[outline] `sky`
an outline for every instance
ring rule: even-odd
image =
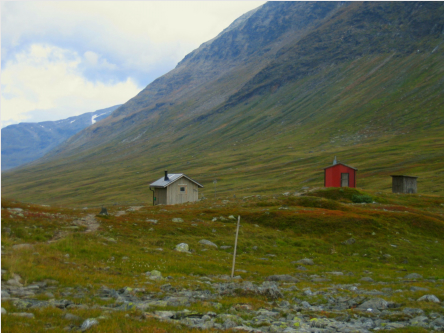
[[[203,43],[215,37],[241,15],[265,3],[261,1],[171,1],[1,1],[1,127],[22,122],[36,122],[62,119],[124,103],[133,97],[155,79],[173,69],[182,58]]]

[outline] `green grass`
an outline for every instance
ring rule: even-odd
[[[2,268],[8,271],[6,278],[17,272],[27,285],[47,278],[58,281],[54,296],[61,299],[62,288],[76,286],[87,288],[93,295],[103,284],[116,290],[126,286],[145,288],[147,292],[161,292],[160,286],[165,283],[147,280],[143,273],[155,269],[173,278],[167,282],[177,288],[206,288],[195,280],[203,275],[217,280],[218,275],[231,274],[232,250],[213,249],[199,244],[199,240],[207,239],[219,245],[233,245],[236,221],[228,219],[228,215],[241,216],[237,263],[236,268],[248,271],[240,274],[243,279],[260,283],[269,275],[280,274],[325,275],[331,280],[327,283],[316,283],[304,278],[297,286],[300,291],[307,287],[317,289],[327,287],[331,284],[361,283],[361,288],[378,289],[390,287],[394,290],[404,287],[397,281],[412,271],[421,274],[428,280],[421,280],[411,285],[430,288],[428,293],[444,298],[441,287],[432,281],[444,278],[444,209],[442,197],[431,196],[383,194],[384,203],[354,204],[348,199],[358,190],[348,189],[317,190],[304,197],[272,196],[253,197],[243,200],[205,200],[199,203],[170,206],[147,206],[118,217],[98,218],[101,227],[94,233],[85,233],[83,229],[69,229],[73,221],[87,214],[97,214],[101,207],[83,210],[45,207],[2,200],[2,228],[10,228],[11,234],[2,232]],[[58,309],[32,310],[38,320],[18,320],[10,316],[2,316],[2,328],[7,332],[39,332],[44,330],[44,322],[61,328],[65,324]],[[178,329],[174,325],[150,320],[143,321],[144,325],[131,319],[142,315],[129,311],[130,318],[118,314],[101,322],[99,331],[120,329],[144,332],[149,327],[157,327],[169,332]],[[221,310],[209,304],[193,304],[189,309],[195,311],[213,311],[220,313],[239,303],[249,304],[257,309],[266,305],[267,299],[240,294],[235,297],[224,297]],[[396,294],[386,298],[413,307],[421,306],[427,312],[442,312],[442,308],[431,304],[410,303],[405,299],[418,299],[423,293],[406,291],[402,297]],[[314,259],[315,266],[307,266],[307,271],[298,271],[293,262],[305,257]],[[189,243],[192,254],[182,254],[174,251],[174,246],[182,242]],[[59,239],[53,238],[51,242],[35,237],[34,233],[56,236],[61,229],[65,232]],[[359,280],[371,270],[373,280],[386,283],[380,286]],[[32,243],[33,249],[12,250],[13,244]],[[89,296],[81,302],[90,305],[107,303]],[[80,310],[72,312],[87,317],[99,316],[102,312],[95,310],[87,315]],[[6,209],[13,207],[24,208],[23,218]],[[19,311],[8,301],[1,304],[9,312]],[[130,208],[125,206],[108,207],[111,214]],[[352,272],[342,276],[328,275],[333,271]],[[341,242],[353,237],[357,242],[346,246]],[[173,223],[172,218],[180,216],[184,219],[184,223]],[[157,219],[158,224],[146,223],[146,219]],[[436,207],[431,211],[430,203],[436,203]],[[398,332],[416,332],[409,329]],[[305,297],[297,292],[297,298]],[[31,328],[25,323],[34,323]],[[376,193],[369,193],[377,199]],[[321,296],[319,302],[326,302]]]
[[[300,81],[283,86],[274,93],[255,96],[245,104],[240,104],[200,122],[191,117],[174,117],[199,106],[200,101],[191,99],[185,104],[172,105],[167,114],[159,115],[156,121],[147,125],[136,125],[127,133],[88,150],[76,150],[61,154],[59,159],[2,174],[2,196],[18,198],[25,202],[69,205],[78,207],[127,202],[150,203],[153,199],[147,185],[162,176],[164,168],[172,172],[183,172],[206,186],[200,192],[207,197],[214,196],[213,180],[217,179],[217,196],[222,197],[300,192],[303,187],[315,188],[323,186],[323,168],[331,164],[334,157],[357,168],[357,186],[364,191],[391,192],[391,174],[404,174],[418,176],[418,193],[443,195],[444,149],[442,115],[442,94],[438,93],[442,87],[442,57],[438,53],[428,56],[417,54],[387,59],[390,55],[383,54],[346,62],[339,69],[333,69],[307,77]],[[138,137],[143,131],[142,137],[127,144],[125,139]],[[373,71],[379,64],[384,64],[379,70]],[[174,132],[167,132],[166,128],[175,128]]]

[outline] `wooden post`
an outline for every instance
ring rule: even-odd
[[[237,246],[238,234],[240,223],[240,216],[238,216],[238,220],[236,232],[235,243],[234,248],[233,261],[231,277],[232,278],[234,277],[235,263],[236,254]]]

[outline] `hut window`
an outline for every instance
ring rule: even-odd
[[[187,191],[186,190],[186,186],[180,186],[180,193],[186,193]]]

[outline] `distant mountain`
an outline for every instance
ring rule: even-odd
[[[205,186],[219,180],[213,188],[221,195],[291,192],[307,186],[323,186],[323,168],[331,164],[335,155],[342,162],[358,168],[358,185],[380,190],[390,190],[391,174],[417,175],[419,191],[444,194],[444,112],[444,2],[269,2],[240,17],[217,36],[190,53],[170,72],[157,79],[104,120],[77,133],[32,165],[2,175],[2,193],[11,197],[44,202],[79,203],[151,199],[146,183],[157,179],[166,168],[172,173],[185,173]]]
[[[33,161],[41,157],[73,135],[93,124],[107,117],[116,109],[121,105],[117,105],[108,108],[91,112],[57,121],[50,121],[35,123],[22,123],[11,125],[1,129],[1,167],[2,171],[16,167]]]

